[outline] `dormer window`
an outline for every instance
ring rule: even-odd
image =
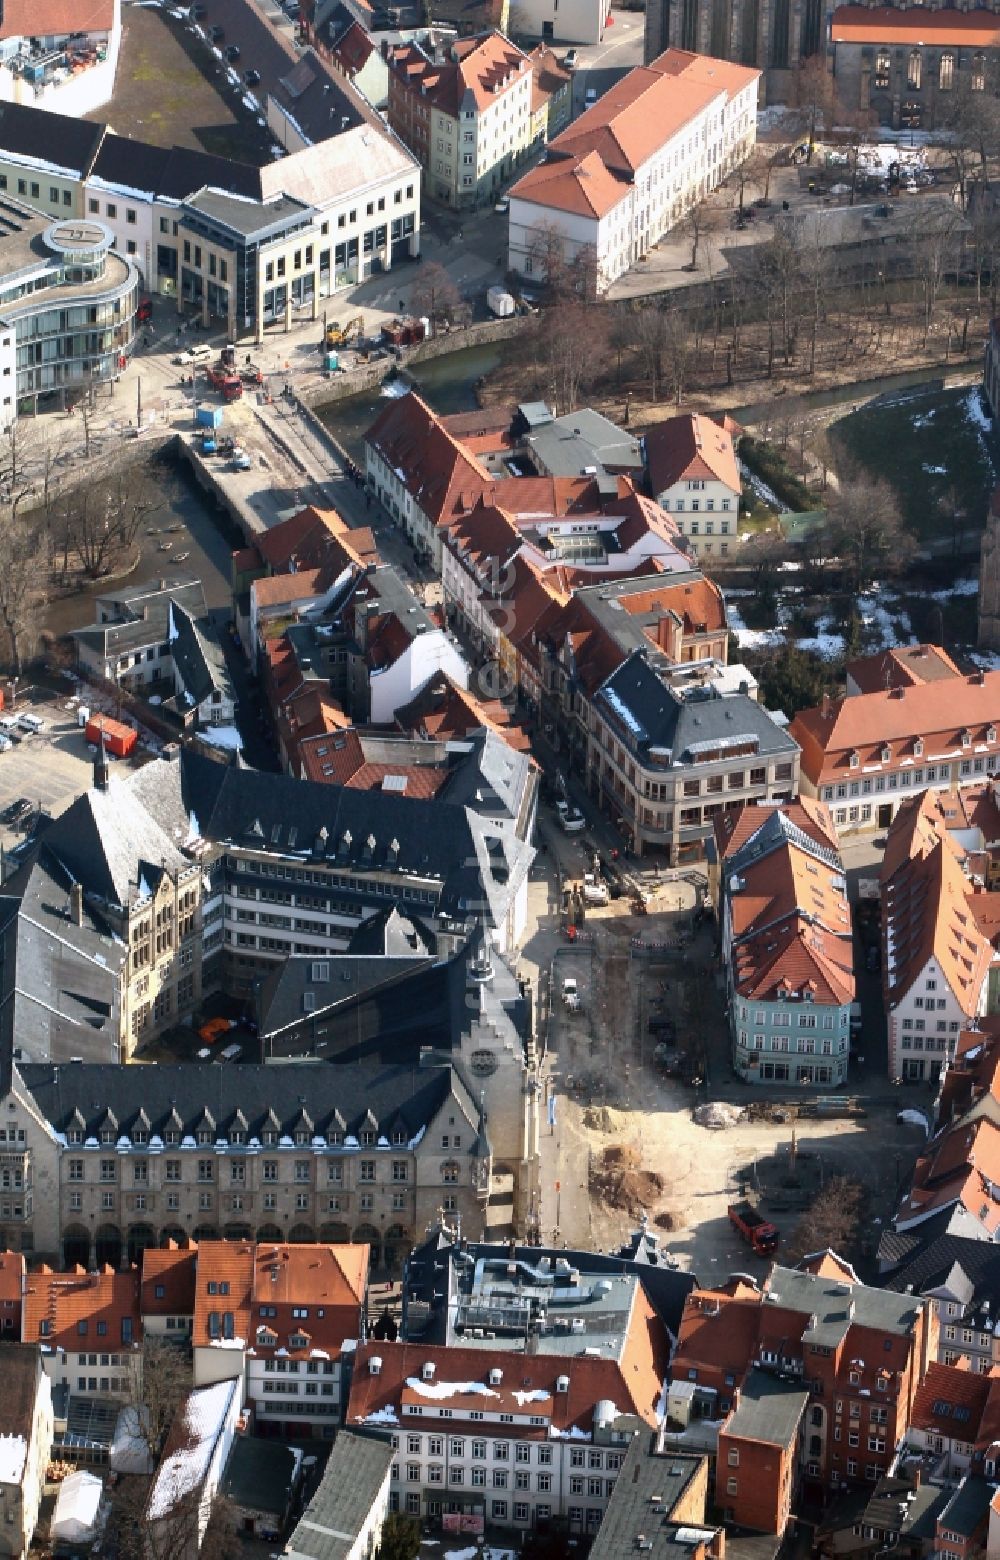
[[[849,765],[851,769],[856,769],[860,763],[860,757],[856,751],[849,754]]]
[[[117,1133],[113,1130],[109,1128],[102,1128],[100,1134],[100,1141],[102,1145],[113,1145],[117,1140]]]
[[[214,1143],[215,1139],[214,1131],[206,1128],[200,1128],[196,1134],[198,1146],[208,1146]]]
[[[986,734],[986,741],[991,744],[996,742],[997,738],[996,727],[992,724],[987,727]]]
[[[888,763],[891,759],[891,749],[887,744],[883,744],[880,750],[880,758],[882,763]]]
[[[272,1128],[264,1130],[262,1134],[262,1141],[265,1146],[277,1146],[279,1139],[279,1133]]]
[[[370,1129],[364,1129],[359,1135],[359,1139],[361,1146],[368,1147],[374,1146],[376,1142],[376,1133]]]
[[[963,728],[959,735],[961,747],[965,749],[971,746],[971,733],[967,728]]]
[[[309,1347],[310,1339],[301,1332],[297,1332],[290,1335],[289,1344],[292,1349],[303,1349]]]
[[[229,1134],[229,1141],[231,1145],[236,1146],[244,1145],[246,1142],[246,1132],[239,1128],[232,1128]]]
[[[294,1141],[297,1146],[307,1146],[310,1141],[310,1135],[307,1130],[299,1129],[294,1133]]]
[[[277,1341],[277,1335],[267,1326],[258,1326],[256,1337],[258,1345],[268,1347],[272,1347],[276,1345]]]
[[[924,743],[923,738],[919,737],[914,740],[914,756],[918,757],[922,757],[924,752]]]
[[[338,1129],[330,1129],[327,1134],[327,1142],[329,1146],[342,1146],[343,1142],[343,1133]]]

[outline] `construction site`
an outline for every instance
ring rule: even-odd
[[[563,1243],[612,1250],[644,1216],[661,1232],[672,1259],[707,1283],[738,1269],[764,1274],[770,1258],[750,1248],[729,1219],[729,1207],[744,1198],[778,1226],[779,1252],[819,1189],[839,1176],[865,1187],[866,1222],[855,1254],[860,1262],[873,1255],[881,1226],[924,1141],[920,1129],[896,1119],[899,1103],[887,1086],[875,1100],[846,1095],[827,1101],[770,1097],[737,1079],[731,1067],[725,986],[718,964],[716,922],[705,906],[704,881],[696,871],[629,872],[630,863],[608,862],[583,833],[574,838],[542,822],[546,848],[533,886],[538,932],[550,950],[543,1072],[550,1109],[542,1140],[543,1233]],[[593,891],[612,877],[607,898]]]

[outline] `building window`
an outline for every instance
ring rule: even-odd
[[[876,55],[874,78],[874,85],[877,90],[887,90],[890,84],[891,56],[888,50],[879,50]]]
[[[920,90],[922,77],[922,56],[919,49],[912,49],[908,55],[907,76],[907,87],[912,90]]]
[[[955,55],[951,52],[947,51],[940,56],[939,75],[939,90],[943,92],[952,90],[954,86]]]

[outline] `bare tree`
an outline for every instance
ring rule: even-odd
[[[554,301],[538,316],[532,336],[538,370],[543,374],[559,412],[570,412],[578,406],[585,388],[589,388],[597,375],[603,352],[602,338],[607,324],[607,314],[589,308],[574,298],[565,297]]]
[[[795,1226],[784,1248],[783,1259],[788,1265],[794,1265],[810,1254],[830,1249],[843,1256],[853,1253],[860,1231],[866,1191],[858,1181],[839,1175],[827,1182]]]
[[[877,576],[900,571],[912,555],[912,539],[904,530],[896,493],[887,481],[859,471],[842,475],[838,489],[829,499],[825,544],[828,552],[840,557],[847,573],[850,587],[857,591],[864,590]]]
[[[825,55],[819,54],[808,58],[799,65],[795,78],[794,99],[802,132],[807,138],[807,159],[811,164],[818,130],[832,122],[835,100],[834,82],[826,66]]]
[[[0,622],[6,635],[9,663],[14,676],[20,676],[32,648],[44,578],[44,547],[41,518],[37,515],[19,513],[15,507],[10,507],[0,519]]]
[[[698,254],[701,240],[706,224],[706,209],[700,202],[696,201],[677,224],[678,231],[687,239],[691,246],[691,258],[684,269],[693,271],[697,269]]]
[[[411,295],[412,305],[417,314],[428,318],[434,323],[446,319],[454,319],[462,307],[462,295],[450,275],[441,264],[432,261],[423,264]]]
[[[168,1431],[175,1416],[193,1385],[192,1366],[185,1345],[176,1343],[171,1339],[146,1333],[140,1353],[133,1356],[130,1383],[130,1407],[134,1412],[133,1438],[143,1441],[153,1464],[158,1460]]]

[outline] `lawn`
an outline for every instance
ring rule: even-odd
[[[942,511],[957,508],[964,514],[966,530],[979,531],[985,522],[989,497],[997,481],[994,438],[983,418],[977,389],[937,390],[922,393],[904,392],[890,402],[871,403],[831,425],[830,437],[839,456],[858,465],[873,476],[884,476],[895,487],[906,527],[922,546],[932,545],[941,555],[950,552],[953,526]]]
[[[243,105],[240,92],[228,83],[225,69],[202,39],[158,7],[129,6],[123,9],[123,42],[112,102],[86,117],[112,123],[119,133],[161,146],[175,145],[202,150],[259,166],[270,160],[270,137]]]

